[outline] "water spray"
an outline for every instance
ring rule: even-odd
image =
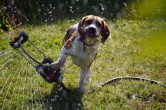
[[[14,39],[11,43],[10,41],[10,46],[12,47],[16,50],[31,64],[36,70],[45,81],[49,83],[53,83],[54,82],[63,88],[67,90],[67,89],[64,85],[60,79],[60,76],[62,72],[60,68],[56,69],[58,70],[53,70],[50,65],[52,62],[53,64],[53,60],[45,55],[29,38],[29,37],[25,32],[21,32],[18,36],[19,37],[14,38]],[[34,46],[37,51],[43,56],[43,61],[41,61],[41,62],[36,59],[29,54],[28,51],[24,48],[23,44],[28,41],[32,46]],[[22,51],[20,50],[21,48],[22,50]]]

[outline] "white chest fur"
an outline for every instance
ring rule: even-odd
[[[83,42],[78,40],[79,38],[78,36],[74,41],[71,48],[65,52],[69,55],[70,55],[74,64],[80,67],[85,67],[90,66],[90,64],[94,61],[97,51],[98,46],[98,42],[97,42],[92,46],[86,46]]]

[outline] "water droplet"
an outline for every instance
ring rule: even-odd
[[[15,1],[14,0],[11,2],[11,3],[13,6]]]
[[[135,99],[136,97],[136,95],[134,93],[132,96],[132,99]]]
[[[52,110],[52,106],[50,106],[50,110]]]
[[[52,14],[52,11],[49,11],[51,12],[47,12],[50,14]]]
[[[104,8],[104,6],[101,2],[99,5],[101,9],[101,11],[102,11],[106,10]]]
[[[125,6],[127,7],[127,6],[126,2],[123,3],[124,5]]]
[[[8,7],[3,7],[4,12],[7,8]]]
[[[39,12],[42,10],[39,8],[38,11]]]

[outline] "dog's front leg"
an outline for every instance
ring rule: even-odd
[[[60,56],[58,60],[58,61],[51,63],[51,65],[50,65],[52,69],[56,70],[63,66],[66,61],[66,54],[64,49],[62,49]]]
[[[91,77],[90,68],[89,66],[87,73],[85,77],[85,82],[86,84],[90,82],[91,81]]]
[[[79,90],[80,92],[84,92],[85,90],[85,80],[87,76],[89,69],[90,68],[81,68],[80,77],[79,86]]]

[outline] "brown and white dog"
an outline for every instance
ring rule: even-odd
[[[97,53],[98,43],[99,43],[98,39],[101,34],[101,41],[104,45],[104,43],[109,36],[110,34],[110,32],[107,26],[107,25],[103,19],[97,16],[92,15],[88,15],[88,16],[83,17],[78,23],[69,28],[64,38],[64,44],[61,51],[58,61],[51,64],[51,68],[55,69],[62,67],[66,61],[67,54],[68,55],[70,55],[72,59],[73,63],[81,68],[79,86],[79,90],[82,92],[86,91],[85,90],[85,86],[84,88],[85,83],[90,81],[90,67],[95,58]]]

